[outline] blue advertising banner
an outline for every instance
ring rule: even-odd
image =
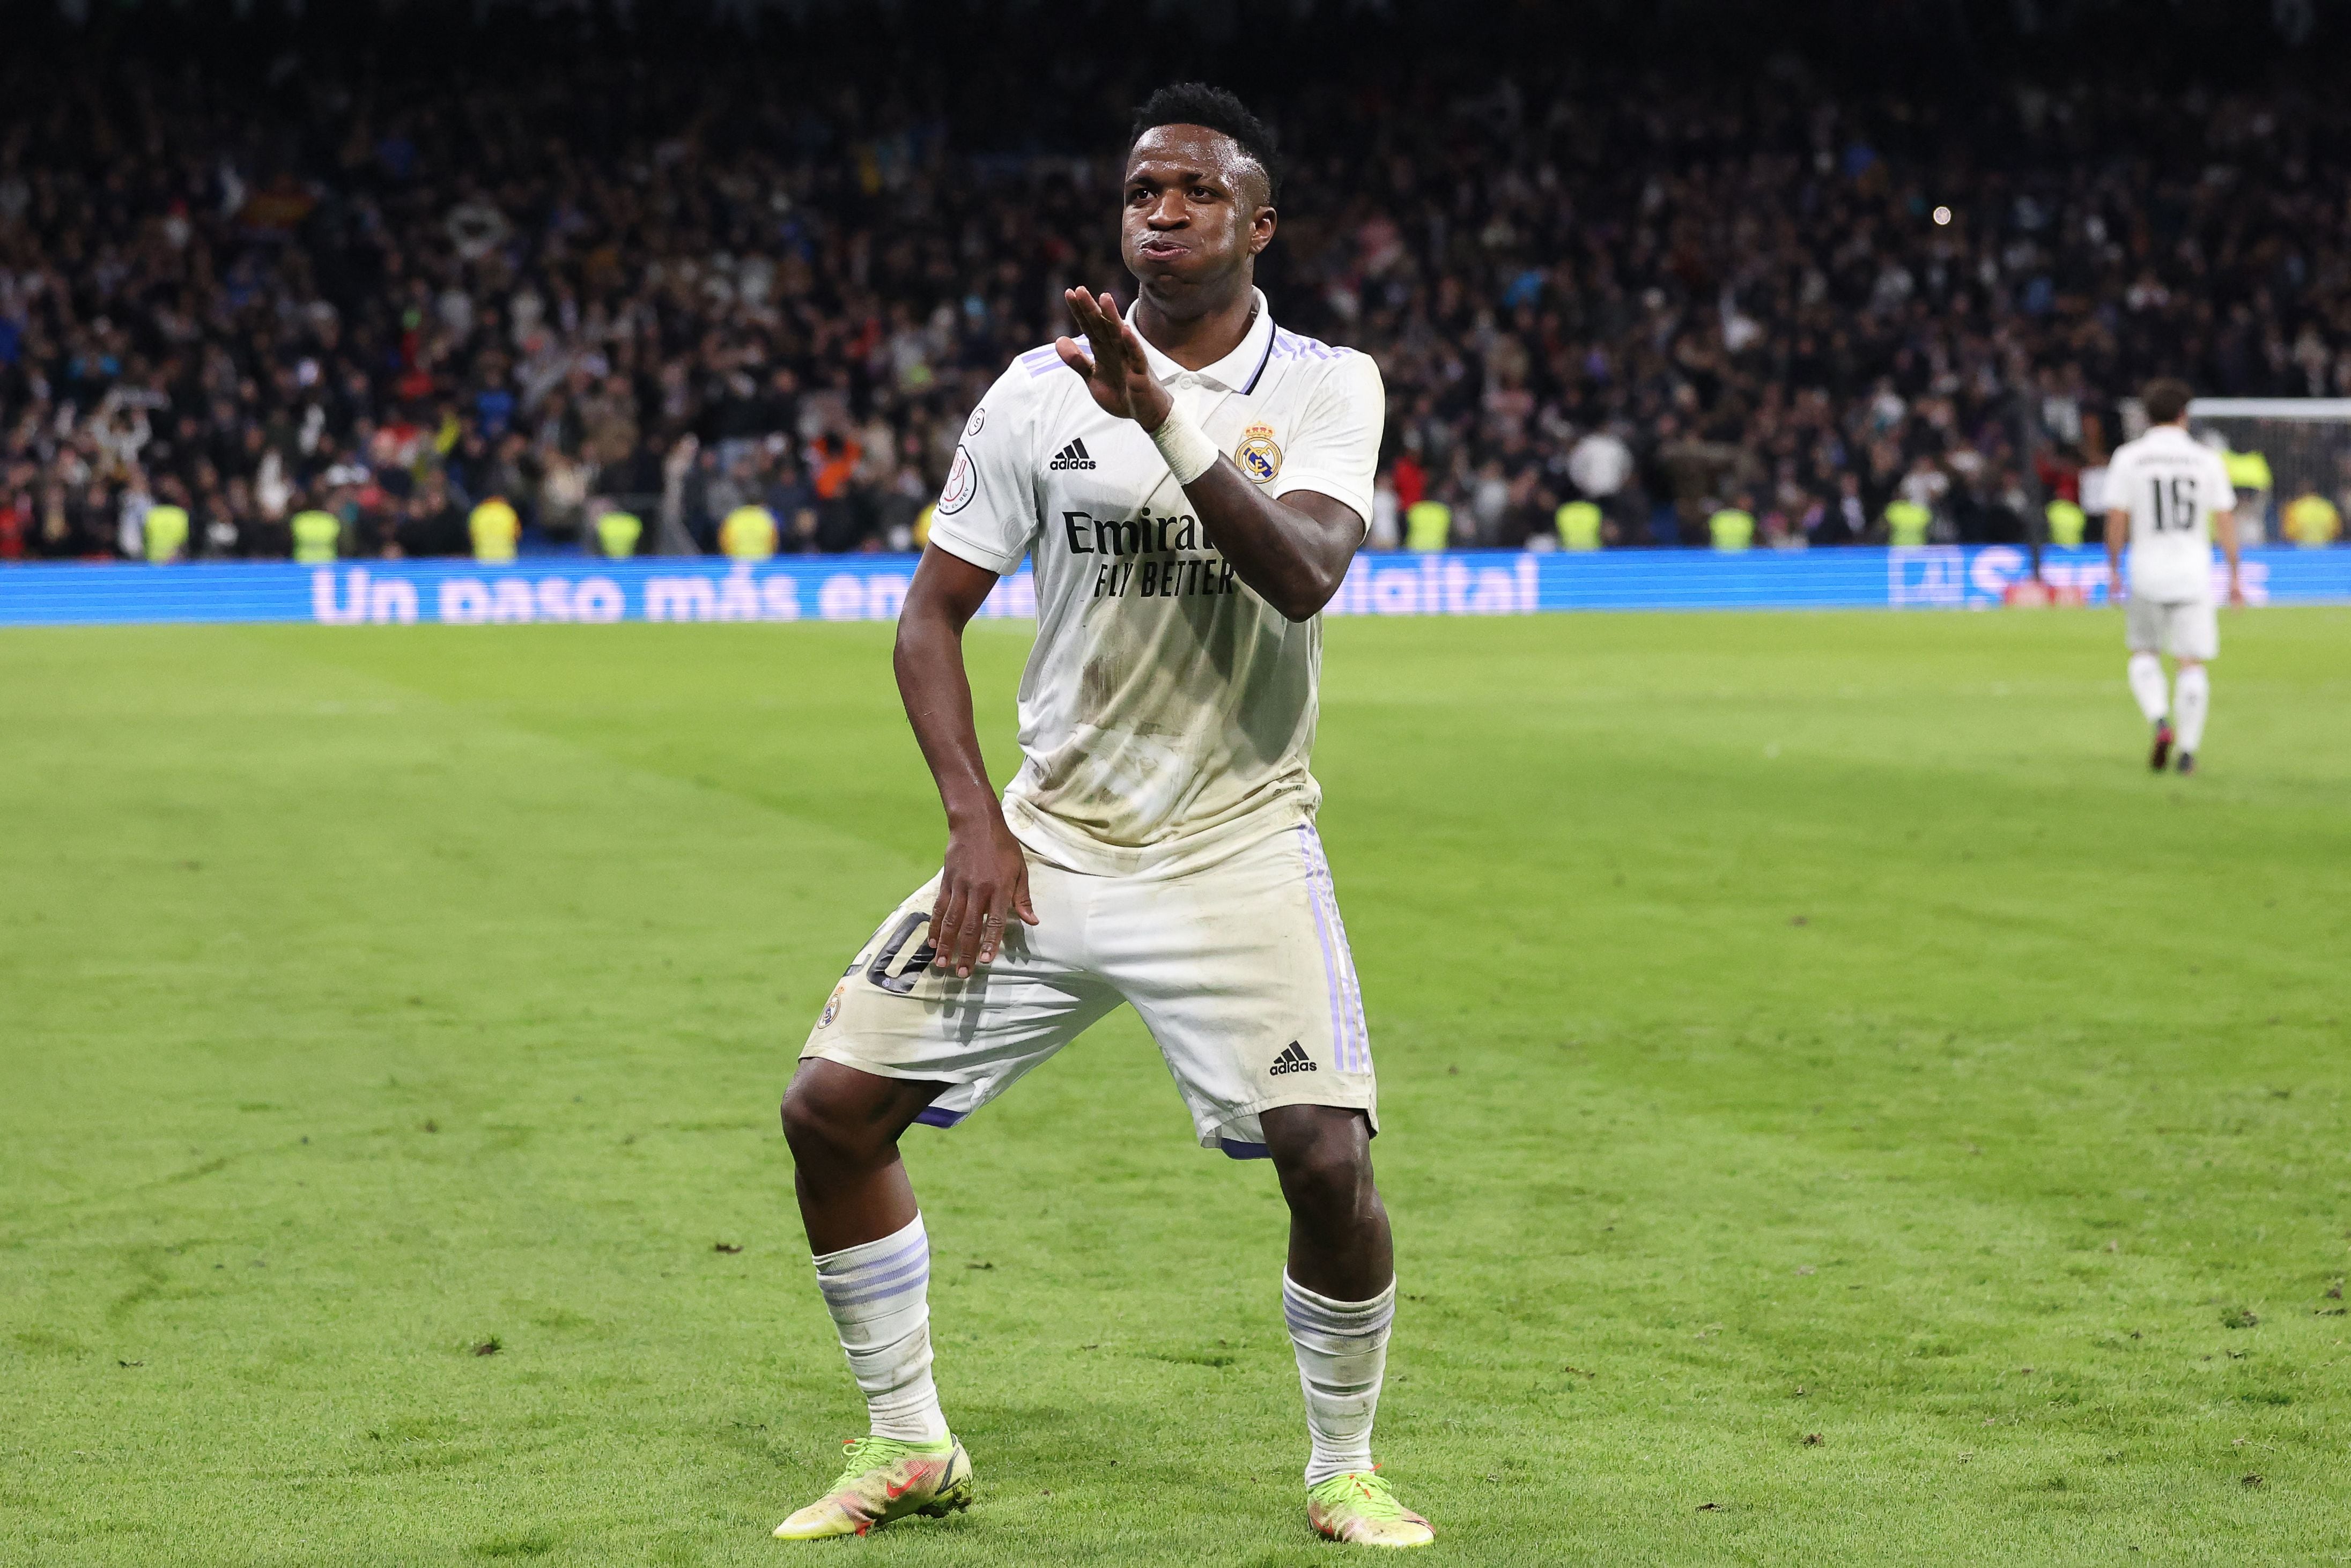
[[[783,558],[753,566],[690,557],[614,561],[546,555],[496,567],[464,561],[351,561],[323,568],[272,563],[26,565],[0,568],[0,626],[194,622],[444,623],[894,620],[914,570],[913,556]],[[1717,553],[1708,551],[1366,553],[1357,559],[1328,612],[1347,615],[1482,615],[1584,610],[1855,608],[1982,608],[2002,604],[2029,575],[2026,552],[2010,546]],[[2351,549],[2271,549],[2247,551],[2242,581],[2252,603],[2351,602]],[[2058,598],[2105,602],[2107,570],[2100,549],[2047,550],[2042,580]],[[1036,611],[1033,579],[1026,569],[999,583],[981,612],[987,617],[1030,619]]]

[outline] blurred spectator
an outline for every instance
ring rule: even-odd
[[[1425,497],[1412,505],[1405,512],[1405,541],[1407,548],[1416,550],[1437,550],[1446,549],[1452,542],[1454,531],[1453,508],[1445,502],[1432,497]]]
[[[1400,545],[1402,512],[1395,473],[1384,470],[1375,476],[1372,515],[1367,523],[1366,542],[1369,549],[1384,550],[1396,549]]]
[[[2236,512],[2240,545],[2258,545],[2266,542],[2268,513],[2274,479],[2265,455],[2258,451],[2236,452],[2221,443],[2221,455],[2235,492]]]
[[[1592,500],[1579,499],[1562,504],[1555,515],[1555,526],[1560,547],[1573,550],[1593,550],[1602,548],[1604,519],[1600,507]]]
[[[289,528],[292,544],[292,559],[298,563],[309,565],[325,565],[333,563],[340,553],[341,521],[330,512],[318,507],[305,507],[290,518]]]
[[[643,532],[643,520],[632,513],[618,510],[606,510],[596,520],[596,540],[599,552],[607,559],[619,559],[630,558],[635,554]]]
[[[1741,495],[1735,505],[1719,508],[1708,518],[1708,534],[1712,549],[1718,551],[1731,552],[1744,551],[1751,547],[1757,531],[1757,520],[1751,509],[1751,499]]]
[[[1933,520],[1932,513],[1927,507],[1906,494],[1887,505],[1883,515],[1885,528],[1885,542],[1898,548],[1917,548],[1928,542]]]
[[[500,493],[495,493],[471,509],[466,524],[474,558],[481,562],[493,564],[509,562],[516,559],[521,528],[518,512]]]
[[[2284,511],[2283,527],[2287,538],[2300,548],[2318,548],[2331,544],[2341,535],[2341,517],[2335,504],[2316,493],[2305,493],[2288,505]]]
[[[2074,500],[2061,497],[2047,502],[2044,511],[2047,541],[2053,545],[2070,548],[2081,545],[2085,538],[2088,519],[2084,508]]]
[[[68,63],[23,48],[0,69],[0,559],[101,557],[147,550],[157,505],[185,511],[189,556],[464,554],[488,504],[515,545],[600,548],[603,515],[643,517],[644,548],[718,550],[729,515],[763,508],[785,551],[910,549],[972,409],[1010,357],[1061,332],[1063,286],[1126,288],[1107,204],[1123,94],[996,108],[1001,121],[948,124],[925,66],[846,82],[778,59],[672,54],[648,31],[631,46],[517,60],[465,47],[392,54],[361,70],[320,52],[204,69]],[[1294,173],[1264,283],[1285,327],[1374,355],[1391,398],[1373,544],[1711,544],[1727,513],[1777,547],[2011,538],[2122,438],[2121,390],[2165,371],[2218,395],[2351,396],[2351,104],[2299,89],[2220,93],[2129,78],[2052,88],[1960,75],[1913,96],[1844,89],[1792,58],[1595,84],[1531,62],[1509,75],[1461,59],[1354,53],[1257,98],[1283,131]],[[1018,75],[1021,39],[956,66],[965,76]]]
[[[778,528],[775,517],[765,506],[747,502],[732,509],[723,519],[720,528],[721,553],[737,561],[756,562],[771,559],[778,550]]]

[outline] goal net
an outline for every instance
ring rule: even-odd
[[[2266,492],[2253,492],[2240,479],[2238,515],[2241,537],[2247,544],[2279,541],[2283,509],[2300,497],[2315,494],[2351,517],[2351,399],[2197,399],[2189,405],[2189,432],[2210,444],[2216,439],[2231,454],[2258,454],[2266,463],[2272,481]]]

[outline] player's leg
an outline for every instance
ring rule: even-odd
[[[2172,606],[2168,626],[2168,646],[2176,664],[2173,707],[2177,724],[2179,772],[2194,772],[2210,711],[2210,679],[2206,663],[2217,655],[2217,612],[2210,601],[2199,601]]]
[[[914,1194],[898,1153],[898,1139],[923,1111],[952,1087],[945,1081],[885,1078],[818,1057],[803,1061],[780,1107],[783,1128],[795,1162],[795,1192],[812,1251],[827,1253],[869,1244],[904,1228],[917,1218]]]
[[[782,1104],[782,1123],[795,1164],[795,1187],[820,1285],[853,1375],[868,1403],[872,1437],[935,1446],[948,1436],[931,1374],[927,1310],[928,1242],[898,1147],[899,1136],[949,1085],[943,1082],[886,1078],[822,1059],[804,1061]]]
[[[1290,1280],[1311,1291],[1345,1301],[1364,1301],[1387,1290],[1394,1282],[1393,1241],[1387,1216],[1376,1188],[1369,1152],[1370,1132],[1366,1113],[1353,1108],[1307,1104],[1270,1107],[1259,1113],[1265,1144],[1290,1214],[1287,1270]]]
[[[1301,826],[1195,875],[1131,884],[1091,927],[1096,961],[1144,1016],[1178,1082],[1204,1145],[1239,1157],[1270,1157],[1292,1215],[1281,1298],[1301,1376],[1311,1445],[1307,1476],[1310,1521],[1328,1536],[1374,1544],[1416,1545],[1434,1539],[1426,1521],[1403,1507],[1374,1466],[1370,1448],[1395,1299],[1390,1228],[1374,1180],[1368,1144],[1376,1128],[1375,1087],[1359,989],[1319,839]]]
[[[2183,773],[2192,772],[2202,739],[2210,707],[2210,679],[2205,666],[2200,661],[2179,660],[2174,683],[2174,706],[2177,717],[2178,770]]]
[[[2129,689],[2153,730],[2150,767],[2158,770],[2165,767],[2174,742],[2165,676],[2158,650],[2162,641],[2162,605],[2135,595],[2126,602],[2126,638],[2128,655],[2126,669]]]
[[[929,1244],[898,1149],[898,1137],[949,1085],[944,1082],[887,1078],[819,1058],[803,1061],[782,1103],[783,1126],[795,1161],[795,1186],[822,1296],[850,1369],[869,1406],[870,1434],[849,1443],[841,1472],[823,1496],[796,1511],[774,1531],[780,1539],[812,1539],[865,1533],[876,1524],[912,1512],[943,1513],[969,1505],[972,1489],[971,1462],[949,1432],[933,1381],[927,1302]]]
[[[1419,1545],[1434,1539],[1426,1520],[1402,1506],[1376,1469],[1371,1446],[1395,1301],[1392,1236],[1371,1168],[1368,1115],[1353,1108],[1297,1104],[1266,1108],[1259,1119],[1291,1216],[1282,1304],[1303,1392],[1311,1444],[1306,1472],[1310,1521],[1318,1531],[1335,1539],[1381,1545]]]
[[[775,1532],[790,1540],[858,1533],[908,1514],[939,1514],[968,1505],[973,1491],[970,1460],[948,1431],[933,1380],[927,1304],[929,1242],[899,1150],[900,1136],[916,1121],[952,1125],[1114,1006],[1116,996],[1063,964],[1053,938],[1074,939],[1074,917],[1052,877],[1031,866],[1031,894],[1041,918],[1058,926],[1009,932],[997,962],[966,980],[932,970],[926,928],[935,885],[918,891],[873,935],[826,1003],[781,1108],[795,1163],[795,1186],[822,1294],[853,1375],[868,1403],[871,1432],[850,1444],[842,1472],[824,1496],[791,1515]]]

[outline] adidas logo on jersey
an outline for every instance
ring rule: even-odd
[[[1306,1055],[1298,1041],[1291,1041],[1277,1057],[1270,1069],[1270,1074],[1277,1075],[1319,1071],[1319,1065]]]
[[[1088,453],[1081,438],[1074,440],[1055,455],[1047,465],[1050,470],[1094,470],[1098,465]]]

